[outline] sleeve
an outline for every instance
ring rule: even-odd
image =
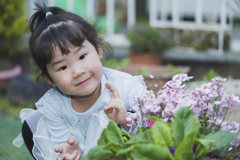
[[[127,86],[126,84],[126,91],[124,97],[126,105],[127,110],[130,111],[129,114],[133,114],[130,112],[133,111],[133,107],[135,104],[135,99],[141,95],[146,91],[147,91],[147,87],[144,81],[144,79],[142,75],[138,75],[140,76],[133,76],[132,80],[130,81],[129,82]],[[136,126],[133,128],[131,127],[129,131],[128,131],[123,128],[121,128],[125,131],[126,131],[132,135],[135,135],[137,131],[138,128]]]
[[[44,116],[46,122],[47,128],[49,132],[50,137],[50,141],[53,142],[53,149],[57,146],[61,145],[66,142],[68,138],[70,135],[69,128],[65,122],[60,109],[59,110],[58,104],[57,102],[53,103],[51,101],[47,101],[46,100],[36,103],[36,105],[38,109]]]
[[[49,132],[51,136],[50,139],[54,144],[54,149],[57,146],[61,145],[66,142],[69,136],[70,136],[69,129],[62,119],[53,115],[52,114],[51,118],[49,117],[45,117]],[[54,121],[53,119],[54,117]]]
[[[146,91],[147,91],[147,87],[144,81],[144,79],[142,75],[138,75],[140,76],[133,76],[132,78],[126,86],[126,90],[125,93],[124,98],[126,101],[125,100],[127,110],[132,110],[132,109],[135,104],[135,99],[141,95]]]
[[[65,143],[68,137],[65,135],[69,135],[68,131],[67,126],[62,124],[62,119],[53,114],[50,114],[50,112],[47,112],[44,117],[41,113],[45,113],[46,111],[41,106],[43,105],[36,105],[38,106],[38,110],[26,109],[21,110],[20,115],[21,120],[22,122],[27,121],[28,124],[33,135],[33,137],[28,137],[33,139],[32,153],[35,158],[35,159],[54,160],[58,155],[58,153],[55,153],[54,150],[55,147],[64,143]],[[22,135],[22,133],[21,132],[15,140],[14,138],[13,144],[17,147],[21,147],[21,146],[24,142]],[[60,125],[62,127],[56,128],[57,132],[61,132],[65,131],[65,133],[63,133],[66,137],[63,136],[58,139],[60,140],[54,140],[57,138],[55,138],[57,135],[53,129],[56,125]],[[52,123],[56,123],[57,124],[52,124]],[[55,136],[51,136],[54,135],[55,133]]]

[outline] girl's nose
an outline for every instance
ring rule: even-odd
[[[86,72],[85,69],[78,66],[75,66],[73,69],[73,74],[72,75],[74,79],[80,76]]]

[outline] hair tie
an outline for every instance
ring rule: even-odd
[[[47,12],[46,14],[46,18],[50,15],[54,15],[50,12]]]

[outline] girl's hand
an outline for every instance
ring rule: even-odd
[[[129,116],[127,112],[125,103],[124,102],[121,98],[118,92],[118,91],[114,85],[109,82],[107,82],[106,81],[105,86],[109,91],[111,96],[111,99],[108,105],[103,107],[104,112],[105,112],[109,119],[113,120],[117,123],[119,124],[127,130],[131,129],[129,128],[131,127],[127,126],[127,122],[126,118]]]
[[[57,158],[57,160],[80,160],[81,156],[82,153],[77,140],[71,137],[69,138],[68,138],[67,142],[66,142],[61,146],[56,147],[55,150],[56,153],[60,153]]]

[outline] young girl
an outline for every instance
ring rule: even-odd
[[[42,98],[36,102],[37,111],[27,109],[21,110],[20,117],[24,123],[22,131],[18,138],[14,140],[14,144],[19,147],[23,143],[22,135],[26,144],[33,156],[37,159],[79,159],[85,156],[89,150],[97,145],[97,140],[99,139],[104,128],[106,128],[110,119],[114,120],[123,129],[134,135],[136,132],[136,128],[130,128],[126,119],[130,114],[126,110],[131,110],[134,105],[134,98],[147,90],[142,76],[132,76],[126,73],[103,67],[100,60],[103,56],[102,46],[103,42],[98,36],[96,30],[80,16],[67,12],[59,8],[42,6],[36,4],[37,10],[30,20],[30,28],[32,33],[29,43],[33,59],[40,70],[41,75],[53,88],[46,92]],[[31,133],[29,138],[28,132]],[[33,145],[29,145],[32,141]]]

